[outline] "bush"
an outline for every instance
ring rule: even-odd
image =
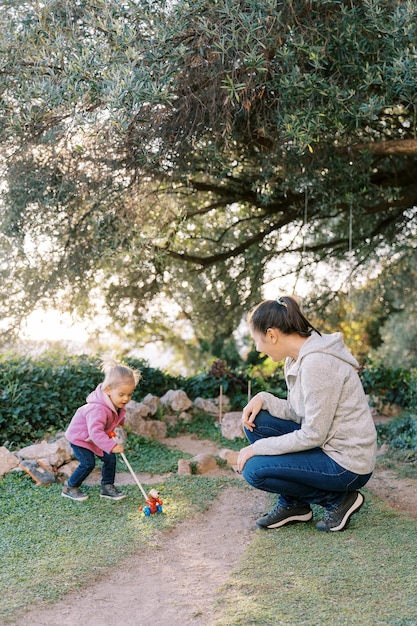
[[[411,413],[407,413],[392,420],[388,423],[384,424],[377,425],[378,437],[379,444],[385,443],[392,449],[406,451],[410,450],[417,451],[417,415]]]
[[[0,430],[2,437],[0,444],[13,448],[37,440],[49,433],[54,433],[66,428],[77,408],[85,403],[86,397],[103,379],[99,358],[84,356],[71,356],[51,351],[38,358],[31,358],[13,354],[0,354]],[[240,410],[247,403],[249,381],[251,385],[251,396],[261,391],[268,391],[282,398],[286,397],[286,387],[281,367],[267,377],[255,376],[252,368],[231,370],[224,361],[216,361],[208,369],[188,378],[173,376],[155,368],[151,368],[144,361],[131,359],[127,364],[142,372],[142,379],[135,391],[133,399],[139,401],[149,393],[161,398],[169,389],[183,389],[193,402],[197,397],[208,398],[217,397],[222,386],[224,395],[228,396],[233,410]],[[366,392],[375,395],[388,402],[395,402],[414,412],[417,407],[417,383],[416,370],[390,369],[368,367],[360,373]]]
[[[374,366],[370,365],[360,370],[360,375],[365,392],[372,397],[377,397],[382,401],[388,403],[394,403],[399,405],[405,409],[414,409],[417,402],[417,369],[391,368],[386,368],[382,366]]]

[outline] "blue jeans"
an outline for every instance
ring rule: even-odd
[[[73,487],[79,487],[93,470],[95,466],[95,455],[91,450],[71,443],[71,445],[74,455],[79,462],[79,466],[74,471],[68,480],[68,486]],[[116,453],[107,453],[103,451],[105,457],[99,457],[102,461],[102,477],[101,484],[103,485],[114,484],[116,469]]]
[[[347,492],[355,491],[367,483],[372,474],[360,475],[347,470],[334,461],[319,447],[298,452],[270,456],[264,455],[254,456],[247,461],[242,472],[244,478],[252,487],[269,492],[280,494],[278,502],[285,506],[296,506],[301,503],[318,504],[327,508],[331,508],[339,504]],[[267,411],[261,410],[256,417],[253,433],[245,428],[245,433],[249,442],[253,443],[257,440],[267,437],[279,436],[300,429],[300,425],[288,420],[284,420],[270,415]]]

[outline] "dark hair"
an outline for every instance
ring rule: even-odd
[[[258,331],[265,334],[269,328],[275,328],[286,334],[296,333],[304,337],[308,337],[314,331],[321,334],[306,318],[302,313],[298,304],[294,298],[288,296],[284,296],[274,300],[265,300],[256,306],[248,315],[247,321],[253,330]]]

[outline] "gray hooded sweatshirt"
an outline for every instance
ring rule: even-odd
[[[344,468],[357,474],[368,474],[374,470],[376,455],[376,431],[367,400],[357,371],[358,363],[344,344],[341,333],[323,335],[313,332],[303,345],[296,361],[290,358],[285,361],[284,373],[288,389],[287,400],[280,399],[265,391],[259,394],[263,401],[262,408],[274,416],[293,421],[301,425],[300,429],[290,433],[258,440],[252,444],[255,455],[280,455],[320,447],[330,457]]]

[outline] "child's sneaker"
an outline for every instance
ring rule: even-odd
[[[120,500],[125,498],[127,494],[124,494],[118,491],[113,484],[106,484],[108,485],[103,485],[101,486],[100,497],[102,497],[114,500]]]
[[[68,498],[73,500],[80,501],[80,502],[86,500],[89,496],[86,494],[80,489],[78,487],[64,486],[63,490],[61,495]]]

